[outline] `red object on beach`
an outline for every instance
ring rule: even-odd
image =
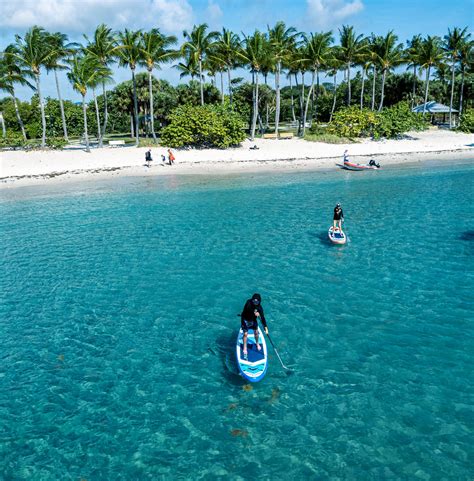
[[[375,165],[370,165],[358,164],[351,162],[345,162],[342,164],[335,164],[343,169],[356,171],[367,170],[376,170],[380,168]]]

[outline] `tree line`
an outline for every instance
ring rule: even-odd
[[[343,72],[346,106],[356,104],[380,112],[384,106],[387,77],[394,69],[403,65],[413,71],[411,101],[412,108],[416,98],[417,72],[424,72],[424,103],[428,102],[431,76],[435,70],[439,80],[449,87],[449,122],[452,127],[456,83],[459,114],[463,112],[465,80],[472,77],[474,43],[468,30],[457,27],[450,29],[444,37],[416,35],[404,45],[392,30],[383,36],[358,34],[352,26],[344,25],[338,30],[338,45],[332,32],[303,33],[278,21],[264,32],[257,30],[251,35],[239,35],[225,28],[221,32],[209,31],[207,24],[195,25],[192,30],[183,32],[184,41],[180,46],[176,37],[165,35],[157,27],[148,31],[136,30],[114,31],[106,25],[99,25],[90,39],[85,34],[83,44],[69,42],[67,35],[59,32],[51,33],[38,26],[33,26],[22,36],[16,34],[15,41],[0,54],[0,89],[8,93],[13,101],[18,123],[25,141],[26,134],[15,94],[15,85],[28,85],[38,97],[41,114],[41,146],[46,146],[46,126],[45,105],[41,91],[41,75],[43,70],[54,73],[60,109],[64,139],[68,141],[68,130],[57,72],[64,69],[73,88],[81,95],[86,146],[89,150],[86,96],[90,91],[94,103],[99,146],[103,145],[109,119],[109,93],[106,87],[113,82],[112,64],[131,69],[133,95],[133,130],[137,146],[139,141],[139,116],[136,74],[137,66],[147,70],[150,129],[152,137],[156,140],[154,103],[154,73],[164,63],[174,63],[173,67],[179,70],[181,78],[188,76],[198,81],[200,102],[204,106],[205,75],[212,79],[215,86],[220,75],[221,101],[232,107],[234,102],[233,74],[237,68],[249,69],[251,77],[251,101],[250,136],[254,138],[257,126],[261,121],[261,80],[268,87],[268,77],[272,75],[274,82],[274,132],[279,133],[281,116],[281,79],[284,74],[290,79],[290,88],[294,79],[298,95],[300,111],[298,122],[300,135],[304,136],[310,105],[312,118],[316,118],[321,87],[320,77],[323,73],[333,77],[333,99],[330,117],[335,113],[338,72]],[[358,68],[357,80],[360,84],[360,98],[353,98],[353,68]],[[228,93],[224,93],[223,78],[227,75]],[[102,90],[100,108],[97,96],[98,89]],[[305,75],[310,75],[310,84],[306,85]],[[291,107],[293,111],[293,88],[291,88]],[[366,89],[370,92],[368,105]],[[376,81],[380,86],[376,93]]]

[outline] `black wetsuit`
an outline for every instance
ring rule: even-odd
[[[148,162],[152,161],[152,159],[151,152],[147,151],[145,155],[145,160]]]
[[[264,328],[267,327],[266,321],[263,309],[261,304],[255,305],[252,301],[252,299],[248,299],[246,302],[241,314],[241,326],[243,331],[246,332],[250,329],[253,330],[257,330],[258,326],[257,316],[256,316],[254,311],[257,310],[260,315],[260,319]]]
[[[339,208],[338,210],[337,206],[334,210],[334,215],[333,220],[337,220],[337,221],[344,217],[343,214],[342,208]]]

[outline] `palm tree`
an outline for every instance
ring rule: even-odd
[[[340,28],[340,47],[339,51],[341,60],[346,66],[346,71],[348,86],[347,101],[347,105],[350,105],[351,99],[351,88],[350,69],[352,64],[356,62],[365,47],[362,34],[356,35],[353,27],[351,26],[343,25],[342,30]]]
[[[387,72],[391,69],[405,62],[403,45],[400,43],[397,44],[398,37],[390,30],[385,37],[381,38],[381,41],[379,45],[379,61],[382,73],[381,96],[378,110],[381,111],[383,107],[385,81]]]
[[[135,31],[131,31],[125,28],[125,31],[118,34],[119,44],[120,48],[118,51],[120,67],[130,67],[132,74],[134,104],[134,122],[136,142],[137,147],[139,144],[139,132],[138,109],[135,74],[135,70],[139,62],[143,61],[143,51],[141,46],[142,36],[141,30]]]
[[[365,47],[364,52],[359,55],[358,61],[358,65],[362,67],[362,79],[360,101],[360,108],[362,111],[364,103],[365,83],[366,76],[369,69],[372,65],[372,61],[370,53],[370,38],[364,38],[362,41]]]
[[[441,47],[441,41],[439,37],[433,36],[434,37],[428,35],[426,39],[423,39],[419,47],[417,58],[418,65],[422,68],[426,70],[425,93],[424,99],[423,116],[425,115],[426,105],[428,98],[430,76],[431,68],[440,64],[444,58],[444,54]]]
[[[142,40],[142,59],[138,62],[147,68],[148,74],[150,105],[151,129],[154,142],[156,143],[156,136],[154,126],[154,109],[153,100],[152,77],[152,72],[155,67],[159,68],[160,65],[169,61],[177,57],[177,52],[168,48],[177,42],[177,38],[174,36],[167,36],[161,33],[159,29],[155,28],[148,32],[143,33]]]
[[[111,29],[104,24],[100,24],[95,30],[93,39],[91,40],[86,36],[84,36],[88,43],[84,48],[85,54],[95,56],[104,67],[111,65],[118,53],[119,47],[117,43],[116,36]],[[104,101],[104,117],[99,140],[99,147],[103,147],[103,139],[106,133],[108,118],[108,98],[104,82],[102,86]]]
[[[407,42],[407,49],[405,52],[408,63],[409,61],[408,68],[413,67],[413,84],[412,93],[411,106],[413,109],[416,96],[417,66],[418,68],[418,56],[420,47],[422,40],[422,38],[420,34],[413,36],[411,40]]]
[[[252,111],[252,120],[250,132],[250,137],[252,141],[254,140],[258,115],[259,97],[258,99],[259,92],[258,88],[259,84],[259,73],[261,69],[262,62],[264,62],[266,58],[265,35],[256,30],[252,36],[244,36],[244,48],[238,52],[238,55],[243,62],[248,65],[252,73],[253,83],[254,88],[252,98],[253,102]]]
[[[443,48],[451,60],[451,90],[450,99],[449,122],[450,129],[452,126],[452,113],[454,92],[455,74],[455,68],[456,64],[461,58],[463,46],[469,41],[470,34],[467,33],[467,26],[462,30],[456,26],[452,31],[448,28],[448,34],[444,38],[444,43]]]
[[[474,65],[474,41],[466,41],[461,49],[460,61],[461,67],[461,84],[460,89],[459,112],[459,116],[461,116],[463,109],[463,97],[464,87],[465,73],[469,66],[471,67],[471,72]]]
[[[102,64],[96,57],[84,55],[74,57],[70,63],[70,70],[67,74],[68,79],[72,85],[73,89],[80,93],[82,97],[83,114],[84,124],[84,133],[86,145],[86,151],[90,152],[88,133],[86,103],[85,99],[88,88],[94,87],[103,82],[111,81],[112,79],[110,69]]]
[[[374,111],[375,109],[376,85],[377,72],[377,68],[379,65],[379,59],[380,45],[383,39],[382,37],[371,34],[371,36],[367,47],[366,54],[368,61],[372,66],[372,87],[371,110]]]
[[[203,77],[202,72],[203,61],[209,51],[211,45],[217,37],[218,33],[214,32],[207,33],[208,25],[204,23],[198,26],[194,26],[192,32],[183,31],[183,35],[186,41],[184,43],[181,48],[182,55],[188,58],[188,64],[191,60],[198,65],[199,69],[200,90],[201,100],[201,105],[204,105]]]
[[[337,95],[337,74],[344,66],[340,59],[339,47],[333,47],[332,51],[333,55],[327,62],[328,74],[333,76],[333,101],[330,116],[329,122],[331,122],[335,109],[336,105]]]
[[[327,64],[331,54],[331,44],[334,40],[331,31],[328,32],[312,34],[310,36],[304,35],[305,54],[306,56],[305,61],[307,61],[312,72],[312,77],[311,86],[307,96],[303,119],[302,136],[304,137],[308,109],[311,96],[314,88],[316,78],[317,86],[316,91],[315,112],[317,112],[317,103],[319,91],[319,69]]]
[[[173,68],[175,68],[180,71],[180,79],[184,77],[189,76],[190,76],[192,81],[194,78],[199,76],[199,66],[191,59],[186,63],[181,62],[173,66]]]
[[[223,32],[219,34],[215,47],[216,47],[215,54],[224,64],[228,75],[228,80],[229,100],[231,106],[232,104],[232,89],[231,72],[238,64],[238,53],[241,47],[241,42],[238,35],[227,29],[223,28]]]
[[[29,69],[33,73],[36,83],[36,89],[39,97],[42,125],[42,139],[41,146],[45,148],[46,142],[46,122],[44,105],[40,87],[40,83],[41,67],[47,63],[52,52],[48,47],[48,34],[43,28],[36,26],[32,26],[23,37],[16,35],[16,48],[13,54],[14,58],[19,62],[20,66]]]
[[[21,129],[24,140],[27,140],[27,138],[23,122],[20,113],[16,97],[15,95],[14,84],[26,85],[35,90],[34,86],[26,78],[33,77],[32,73],[29,69],[21,68],[17,63],[15,59],[16,49],[15,45],[8,45],[0,59],[0,90],[3,90],[10,94],[13,100],[16,116]]]
[[[296,43],[296,36],[298,35],[294,27],[287,28],[284,22],[280,21],[279,20],[271,30],[268,26],[268,36],[271,50],[275,63],[275,81],[276,99],[275,122],[275,133],[278,134],[280,111],[280,77],[282,64],[290,54]]]
[[[57,71],[66,69],[68,67],[60,62],[63,60],[73,54],[77,44],[73,43],[68,43],[68,39],[67,35],[58,32],[48,35],[48,47],[50,50],[50,54],[48,60],[45,64],[45,66],[48,72],[53,71],[54,73],[60,108],[64,137],[67,142],[69,142],[66,122],[63,101],[61,95]]]

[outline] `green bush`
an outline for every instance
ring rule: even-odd
[[[15,149],[24,147],[26,142],[25,141],[22,135],[15,132],[10,132],[4,137],[0,138],[0,148],[11,148],[15,150]]]
[[[240,116],[232,110],[224,108],[220,106],[211,105],[197,106],[187,105],[175,109],[170,115],[168,119],[170,123],[162,129],[160,143],[164,145],[177,148],[186,146],[201,147],[209,147],[226,148],[240,144],[244,140],[246,136]]]
[[[351,138],[372,136],[374,139],[387,138],[393,138],[408,131],[425,129],[427,125],[420,114],[412,112],[407,101],[403,101],[379,112],[375,112],[368,109],[361,109],[357,106],[353,106],[341,109],[334,114],[333,120],[329,125],[327,131],[338,136]]]
[[[460,119],[460,126],[459,124],[458,130],[469,133],[474,133],[474,109],[467,109],[462,115]]]
[[[361,109],[356,106],[352,106],[336,111],[331,122],[328,127],[327,132],[342,137],[354,138],[359,137],[367,137],[371,135],[375,127],[378,123],[378,118],[377,113],[367,109]]]
[[[46,143],[47,146],[52,149],[56,150],[60,150],[64,148],[67,144],[66,140],[62,137],[50,137],[52,138],[47,138]]]
[[[373,136],[377,139],[382,137],[387,138],[394,138],[406,132],[416,130],[414,131],[423,130],[426,128],[426,124],[421,114],[412,112],[408,102],[402,101],[388,108],[384,109],[379,113],[377,115],[378,119],[373,132]]]

